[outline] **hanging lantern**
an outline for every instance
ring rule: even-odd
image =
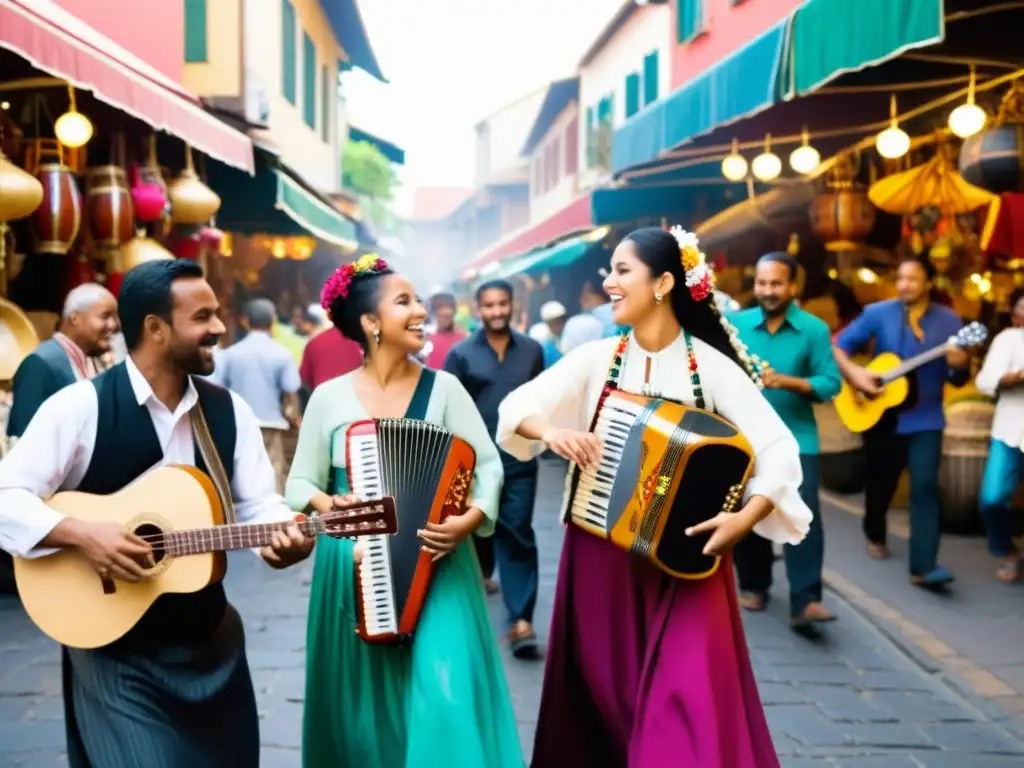
[[[140,264],[151,261],[170,259],[175,258],[172,254],[156,241],[142,236],[137,236],[121,247],[115,267],[116,272],[127,272]]]
[[[826,191],[816,196],[810,205],[809,215],[812,231],[824,244],[826,249],[833,252],[856,250],[874,227],[876,216],[876,210],[863,186],[855,182],[855,171],[848,157],[844,156],[836,164],[830,175]]]
[[[890,98],[890,126],[878,134],[876,138],[876,149],[883,158],[890,159],[897,159],[904,156],[909,150],[910,144],[910,137],[898,126],[898,119],[896,96],[892,94]]]
[[[803,175],[809,174],[816,170],[820,162],[820,153],[813,147],[809,143],[809,133],[805,127],[802,132],[802,144],[790,154],[789,159],[791,168],[796,172]]]
[[[14,164],[0,150],[0,222],[14,221],[30,215],[42,203],[44,191],[40,181]]]
[[[191,148],[186,144],[186,167],[170,185],[168,190],[171,203],[171,216],[173,223],[198,225],[207,223],[220,207],[221,203],[219,196],[200,180],[195,172]]]
[[[88,118],[77,111],[75,95],[73,87],[68,85],[69,103],[68,111],[61,115],[54,123],[54,132],[58,141],[66,147],[74,149],[84,146],[93,136],[93,126]]]
[[[999,110],[990,127],[965,139],[960,149],[959,160],[960,174],[970,183],[997,194],[1019,191],[1024,187],[1024,109],[1024,83],[1016,80],[1002,100]]]
[[[746,177],[748,169],[748,164],[745,158],[739,153],[738,140],[734,138],[732,142],[732,152],[724,158],[721,165],[722,174],[727,180],[735,182],[739,181]]]
[[[978,133],[983,129],[989,117],[984,110],[975,103],[976,72],[975,65],[971,64],[967,99],[966,103],[955,108],[948,117],[948,125],[953,134],[960,138],[965,139]]]
[[[764,145],[764,151],[752,160],[751,171],[755,178],[763,182],[769,182],[775,180],[781,174],[782,166],[781,160],[771,150],[771,134],[766,134]]]

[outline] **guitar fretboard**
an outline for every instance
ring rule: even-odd
[[[326,523],[322,520],[307,520],[298,522],[292,521],[276,523],[223,525],[207,528],[172,531],[164,534],[162,548],[168,555],[176,557],[239,549],[269,546],[275,533],[295,524],[304,536],[313,537],[328,531],[335,536],[353,536],[370,534],[386,525],[382,521],[349,523],[333,521]]]
[[[917,368],[926,364],[945,355],[947,350],[947,345],[943,344],[939,346],[919,354],[905,361],[899,366],[891,371],[880,377],[883,384],[887,384],[906,375]]]

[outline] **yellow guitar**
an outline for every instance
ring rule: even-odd
[[[146,581],[131,583],[100,578],[89,563],[77,550],[68,548],[41,558],[13,560],[18,591],[28,615],[43,632],[62,645],[89,650],[111,644],[134,627],[158,597],[165,593],[191,594],[223,578],[226,571],[226,550],[269,546],[273,533],[293,523],[223,525],[224,513],[212,481],[197,468],[181,466],[161,467],[117,493],[101,496],[72,491],[55,494],[47,504],[67,516],[94,523],[115,522],[152,544],[155,562]],[[398,531],[394,498],[387,497],[336,509],[329,514],[297,519],[294,523],[306,536],[352,537],[370,534],[392,534]]]
[[[907,399],[910,389],[910,383],[906,377],[916,369],[943,356],[950,347],[966,348],[984,343],[988,335],[985,327],[979,323],[973,322],[963,328],[947,342],[904,361],[894,353],[883,353],[875,357],[865,368],[876,375],[878,382],[883,388],[881,394],[876,397],[867,397],[857,392],[844,380],[841,390],[835,399],[834,404],[840,419],[849,430],[856,433],[862,433],[876,425],[888,410],[901,406]]]

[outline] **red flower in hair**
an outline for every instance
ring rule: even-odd
[[[387,262],[375,254],[366,254],[353,263],[343,265],[336,270],[326,282],[321,293],[321,305],[325,310],[329,310],[331,305],[338,297],[347,298],[352,281],[359,275],[368,274],[378,274],[389,269]]]

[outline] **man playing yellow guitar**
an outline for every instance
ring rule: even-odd
[[[869,555],[879,560],[890,556],[886,541],[886,514],[903,470],[909,467],[911,535],[909,565],[911,583],[933,589],[953,581],[953,575],[937,563],[940,535],[938,474],[944,425],[943,392],[947,380],[959,387],[968,381],[970,356],[964,350],[950,347],[944,356],[922,366],[911,376],[911,393],[901,406],[887,411],[877,425],[865,432],[865,513],[863,525]],[[934,270],[929,263],[913,258],[901,260],[896,272],[896,287],[899,298],[871,305],[838,335],[834,349],[836,361],[851,387],[866,398],[885,396],[878,375],[852,362],[849,357],[873,344],[873,354],[891,353],[905,360],[932,348],[942,346],[961,329],[961,320],[953,311],[930,300]]]

